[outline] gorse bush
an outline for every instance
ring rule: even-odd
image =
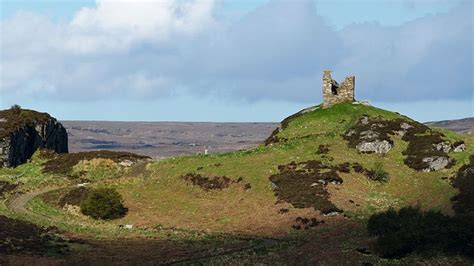
[[[81,212],[86,215],[90,216],[95,219],[102,219],[107,220],[119,218],[124,216],[128,210],[128,209],[124,207],[122,198],[120,194],[114,189],[104,188],[91,190],[86,197],[81,203]]]
[[[431,211],[423,212],[417,207],[405,207],[398,211],[391,209],[384,212],[372,215],[368,222],[367,228],[370,235],[377,236],[376,250],[382,257],[391,258],[397,258],[402,257],[414,252],[422,253],[429,252],[442,252],[448,254],[458,254],[474,258],[474,215],[460,215],[452,217],[448,216],[436,211]]]
[[[16,104],[15,104],[11,106],[10,109],[13,113],[17,115],[21,113],[22,110],[20,105]]]
[[[21,106],[17,104],[15,104],[11,106],[10,109],[13,110],[21,110]]]

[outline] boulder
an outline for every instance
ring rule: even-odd
[[[392,146],[388,141],[384,140],[380,141],[381,140],[375,140],[373,141],[366,141],[362,142],[356,146],[356,149],[361,152],[367,153],[371,153],[371,152],[383,154],[387,153],[391,150]]]
[[[446,142],[440,142],[442,143],[433,144],[433,146],[437,149],[435,150],[446,152],[444,153],[448,153],[451,149],[451,147],[450,143]]]
[[[404,122],[400,124],[400,128],[406,131],[411,128],[413,128],[413,126],[405,122]]]
[[[426,172],[436,171],[442,169],[444,169],[451,161],[452,160],[448,157],[440,156],[434,156],[430,157],[424,158],[421,160],[425,163],[429,166],[421,171]]]
[[[363,139],[375,139],[379,137],[379,133],[376,132],[371,130],[366,130],[368,131],[364,131],[360,133],[360,138]]]
[[[411,129],[409,128],[413,128],[413,126],[405,122],[404,122],[400,124],[400,130],[396,130],[395,133],[403,137],[408,131],[409,130]]]
[[[466,150],[466,147],[464,143],[462,143],[458,145],[456,146],[457,145],[453,145],[453,152],[462,152]]]
[[[363,116],[363,117],[364,118],[360,119],[360,123],[363,125],[367,125],[369,122],[369,118],[367,116]]]
[[[133,164],[133,162],[129,160],[124,160],[120,162],[119,165],[126,167],[131,167]]]

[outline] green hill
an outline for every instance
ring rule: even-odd
[[[181,255],[192,260],[199,258],[215,263],[242,262],[256,263],[299,259],[301,263],[318,262],[336,264],[350,260],[356,262],[381,262],[379,256],[364,254],[364,249],[370,250],[370,240],[365,229],[366,221],[372,214],[386,210],[390,207],[418,206],[424,210],[437,210],[448,215],[454,215],[453,206],[460,189],[451,184],[461,166],[469,164],[469,157],[474,151],[474,135],[460,135],[450,131],[429,128],[402,115],[362,104],[343,103],[324,110],[318,106],[306,109],[285,119],[282,123],[262,145],[248,150],[223,154],[180,157],[157,161],[151,161],[138,157],[130,157],[131,167],[124,164],[125,157],[98,154],[94,156],[48,155],[38,151],[31,161],[14,169],[0,169],[0,180],[17,186],[5,192],[0,212],[9,217],[26,220],[44,226],[56,226],[62,231],[89,239],[139,238],[169,240],[171,245],[192,241],[197,244],[187,248],[193,254]],[[124,218],[108,221],[98,221],[83,215],[71,206],[60,206],[66,196],[84,197],[81,193],[72,193],[75,184],[88,182],[87,188],[112,187],[121,194],[128,213]],[[32,198],[27,205],[31,211],[19,213],[12,209],[10,204],[15,192],[35,191],[46,186],[58,188]],[[410,257],[405,259],[407,263],[431,259],[422,257]],[[170,255],[161,257],[163,263],[179,260]],[[133,224],[133,230],[123,230],[123,224]],[[202,245],[201,240],[209,245],[205,252],[198,247]],[[447,259],[441,255],[433,259],[441,262]],[[210,250],[213,255],[201,255]]]

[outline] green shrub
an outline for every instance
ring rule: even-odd
[[[401,223],[398,214],[396,210],[391,208],[386,211],[382,213],[375,214],[371,216],[367,225],[367,229],[372,236],[384,235],[390,232],[396,231],[400,229]]]
[[[384,212],[372,215],[368,221],[367,228],[370,235],[377,236],[376,250],[382,257],[391,258],[399,258],[414,252],[422,253],[429,252],[443,252],[446,254],[458,254],[474,258],[474,215],[468,215],[448,216],[436,211],[423,212],[417,207],[405,207],[397,211],[390,209]]]
[[[122,198],[120,194],[114,189],[104,188],[92,190],[87,194],[86,199],[81,202],[81,212],[86,215],[90,216],[95,219],[102,219],[107,220],[119,218],[124,216],[128,210],[128,209],[124,207]]]
[[[370,179],[381,182],[385,182],[388,181],[389,177],[387,170],[386,172],[385,170],[382,162],[378,161],[377,160],[374,164],[374,166],[370,172],[371,172]]]

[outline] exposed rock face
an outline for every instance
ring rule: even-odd
[[[26,162],[38,148],[44,148],[52,150],[58,153],[68,153],[68,142],[67,133],[64,127],[55,119],[45,113],[41,113],[30,110],[24,110],[20,109],[14,110],[13,109],[0,111],[0,118],[2,119],[0,123],[0,167],[14,167]]]

